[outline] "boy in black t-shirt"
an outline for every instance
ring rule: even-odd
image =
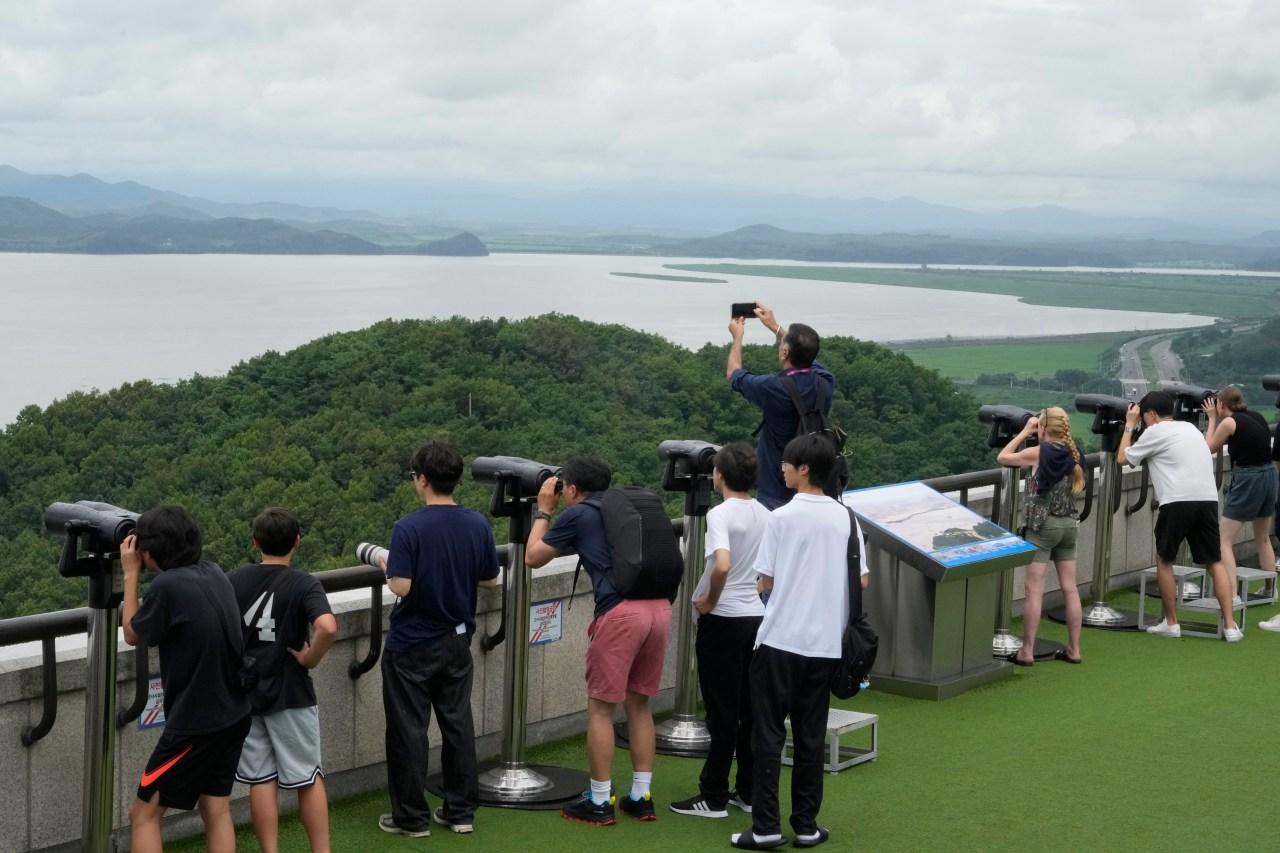
[[[125,640],[133,646],[143,642],[158,648],[167,726],[146,765],[130,813],[132,852],[149,853],[162,850],[160,820],[168,808],[193,809],[198,802],[210,853],[233,853],[236,835],[228,806],[235,768],[249,724],[249,704],[235,684],[244,646],[234,592],[221,567],[201,558],[202,534],[194,519],[180,506],[159,506],[139,517],[136,531],[121,544],[121,560],[124,577],[122,618]],[[145,602],[139,607],[138,579],[143,567],[159,573],[151,582]]]
[[[319,579],[290,566],[300,542],[300,524],[292,512],[275,506],[260,513],[253,522],[253,545],[262,555],[262,562],[242,567],[230,576],[247,634],[247,652],[257,663],[259,681],[249,697],[253,713],[250,731],[244,742],[235,779],[250,786],[251,815],[261,850],[275,853],[278,841],[278,787],[298,791],[299,813],[314,853],[329,853],[327,802],[321,763],[321,743],[317,699],[308,671],[317,665],[336,639],[337,623]]]

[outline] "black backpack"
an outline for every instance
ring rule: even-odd
[[[673,602],[683,577],[684,563],[671,522],[659,497],[652,491],[640,487],[627,486],[609,489],[583,501],[601,513],[610,550],[611,568],[608,577],[615,590],[625,599],[666,599]],[[583,563],[580,557],[574,576],[573,587],[574,592]]]
[[[812,434],[818,435],[829,441],[836,453],[836,463],[828,480],[824,485],[824,491],[828,496],[838,499],[849,479],[848,463],[843,451],[848,433],[829,417],[826,384],[816,376],[814,380],[814,402],[812,406],[805,405],[793,378],[788,375],[782,375],[783,385],[790,397],[798,419],[796,437]]]
[[[878,637],[867,621],[861,607],[861,555],[857,523],[852,510],[848,510],[850,515],[851,528],[847,552],[849,595],[849,617],[842,636],[841,656],[831,676],[830,685],[831,693],[839,699],[853,698],[859,691],[862,683],[870,673],[876,659],[878,648]]]

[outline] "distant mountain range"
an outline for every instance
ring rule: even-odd
[[[373,211],[270,202],[228,203],[157,189],[131,181],[108,183],[89,175],[34,175],[0,164],[0,212],[0,250],[95,252],[213,252],[486,254],[491,247],[501,251],[554,251],[845,262],[946,263],[1050,266],[1223,266],[1255,270],[1280,270],[1280,229],[1257,232],[1150,217],[1102,217],[1047,204],[987,214],[905,198],[889,200],[660,191],[572,193],[552,196],[418,191],[407,187],[389,192],[388,203],[429,213],[433,218],[386,216]],[[771,223],[744,226],[744,220]]]
[[[134,216],[112,213],[73,217],[26,199],[0,196],[0,251],[65,252],[98,254],[211,253],[262,254],[332,254],[355,255],[384,254],[386,247],[358,237],[327,229],[305,229],[268,218],[214,217],[164,208],[163,203],[136,208]],[[487,254],[487,247],[473,235],[465,232],[443,241],[422,244],[413,250],[429,254],[473,256]]]

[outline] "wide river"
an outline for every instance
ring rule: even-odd
[[[664,274],[663,264],[712,260],[649,257],[523,254],[499,254],[484,258],[192,255],[108,256],[0,253],[0,424],[10,423],[25,404],[45,405],[74,390],[106,389],[141,378],[170,382],[196,374],[220,374],[242,360],[272,349],[282,352],[329,333],[358,329],[385,318],[470,317],[526,317],[554,311],[644,329],[689,347],[725,340],[730,302],[760,300],[772,305],[781,321],[806,320],[821,332],[885,341],[939,337],[998,337],[1186,327],[1210,322],[1211,318],[1188,315],[1033,306],[1008,296],[874,285],[715,274],[724,284],[676,282],[612,276],[612,272]],[[768,343],[771,339],[759,324],[750,324],[748,342]]]

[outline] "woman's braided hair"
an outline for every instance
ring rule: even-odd
[[[1072,493],[1078,495],[1084,491],[1084,477],[1082,456],[1071,434],[1069,415],[1060,407],[1047,407],[1040,413],[1039,420],[1047,437],[1057,442],[1066,444],[1070,448],[1075,464],[1072,475]]]

